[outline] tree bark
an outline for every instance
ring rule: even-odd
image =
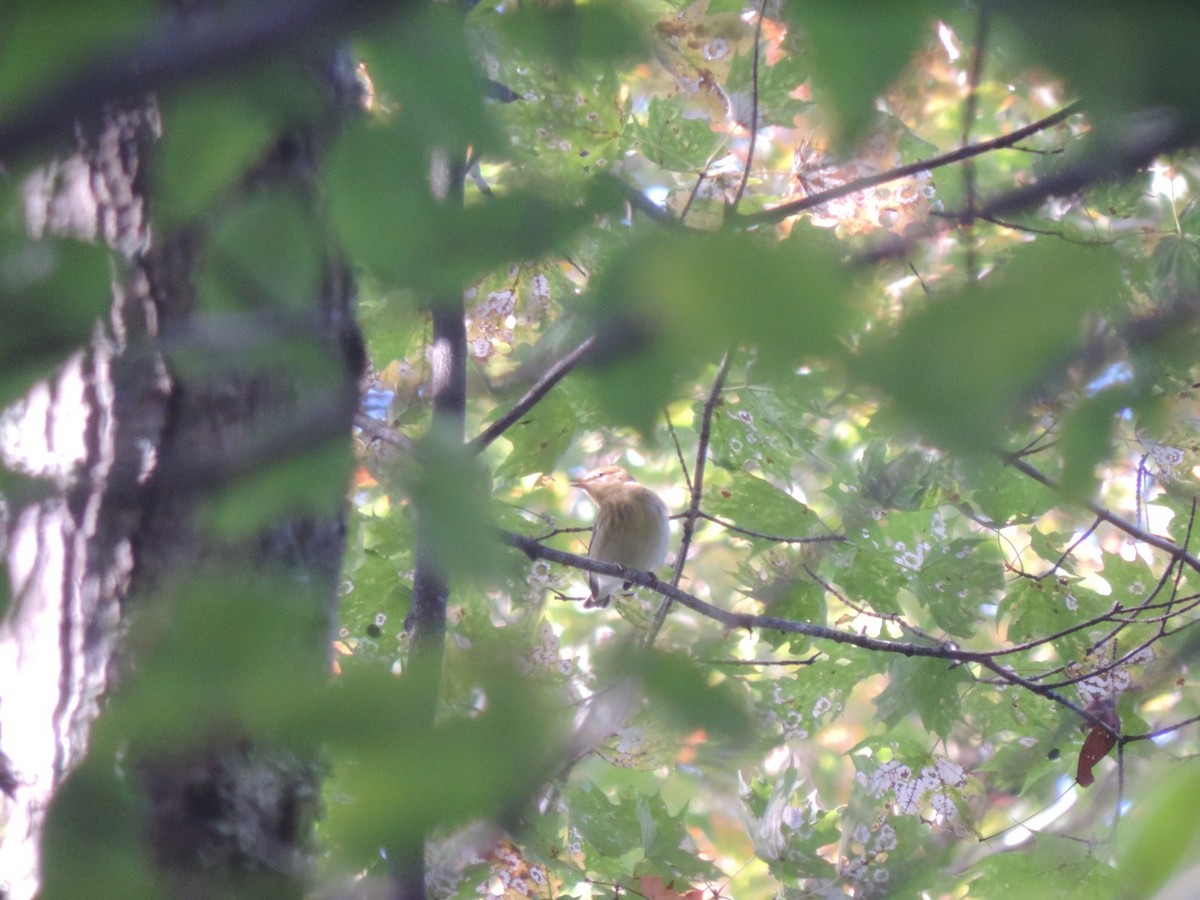
[[[3,441],[6,462],[53,480],[55,494],[10,510],[3,537],[13,602],[0,628],[0,748],[8,758],[0,870],[12,900],[34,896],[41,873],[50,894],[60,860],[40,859],[39,847],[48,811],[88,750],[89,730],[107,693],[137,679],[136,662],[118,641],[129,615],[157,606],[168,612],[181,586],[205,571],[239,571],[297,585],[293,597],[312,626],[308,661],[320,671],[327,667],[346,524],[341,502],[274,520],[251,540],[225,541],[198,524],[199,509],[214,488],[326,441],[348,441],[365,357],[353,313],[353,284],[342,262],[328,257],[322,287],[297,315],[294,297],[284,322],[291,338],[319,354],[331,375],[319,388],[269,355],[231,361],[218,343],[201,354],[202,367],[175,368],[163,347],[192,345],[205,326],[196,304],[194,266],[205,239],[204,222],[158,241],[146,226],[146,167],[160,126],[154,102],[106,110],[97,126],[79,126],[76,151],[42,168],[25,183],[25,212],[29,232],[105,242],[115,253],[111,308],[89,347],[73,356],[54,378],[34,388],[13,415]],[[139,793],[139,820],[131,826],[171,897],[207,897],[252,884],[257,896],[299,896],[308,874],[307,851],[321,770],[312,757],[234,733],[196,734],[193,743],[167,752],[122,748],[129,758],[95,760],[97,768]],[[309,195],[320,134],[301,127],[283,135],[245,190],[269,184]],[[353,77],[340,59],[329,80]],[[339,82],[330,97],[355,93]]]

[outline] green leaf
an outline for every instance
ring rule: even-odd
[[[791,95],[810,78],[811,70],[810,56],[804,49],[795,31],[790,31],[786,43],[788,52],[782,54],[770,65],[761,53],[758,60],[758,107],[760,126],[778,125],[789,128],[794,127],[797,117],[814,105],[810,102],[797,99]],[[731,64],[727,85],[729,90],[749,95],[753,89],[754,53],[746,52],[737,56]]]
[[[86,345],[100,316],[108,308],[111,273],[110,257],[107,249],[70,240],[45,239],[37,241],[7,238],[0,240],[0,307],[3,311],[4,326],[0,331],[0,409],[19,396],[35,381],[49,374],[69,353]]]
[[[320,286],[324,252],[311,209],[296,195],[287,191],[256,194],[236,207],[222,219],[211,241],[205,248],[199,265],[197,292],[205,309],[236,310],[281,307],[299,311],[311,309]]]
[[[1135,802],[1123,818],[1118,840],[1116,873],[1119,886],[1118,895],[1133,899],[1157,896],[1160,888],[1175,876],[1180,876],[1196,857],[1196,849],[1200,842],[1200,817],[1197,813],[1195,799],[1200,791],[1200,772],[1195,765],[1177,764],[1167,766],[1149,785],[1147,794]]]
[[[832,571],[823,573],[837,584],[853,602],[866,605],[885,615],[897,615],[902,612],[898,600],[899,591],[908,587],[911,576],[906,569],[896,564],[890,553],[866,547],[856,548],[848,546],[834,548],[830,555],[828,567]]]
[[[999,854],[985,857],[974,864],[973,869],[977,876],[971,882],[971,894],[983,897],[1055,896],[1066,897],[1100,897],[1123,896],[1114,892],[1113,869],[1085,843],[1043,832],[1038,834],[1032,848],[1028,852]]]
[[[907,658],[896,657],[888,668],[889,684],[875,700],[879,718],[887,725],[894,728],[908,715],[915,712],[920,716],[924,729],[945,738],[962,719],[960,689],[971,681],[971,676],[960,667],[955,666],[948,660],[920,657]]]
[[[912,583],[912,589],[921,603],[928,608],[939,626],[950,634],[961,637],[973,636],[980,623],[980,607],[995,601],[995,593],[1003,587],[1003,571],[1000,559],[986,549],[993,546],[975,538],[956,538],[929,549],[918,578]]]
[[[36,95],[78,73],[82,67],[95,62],[105,55],[130,46],[147,31],[159,9],[150,0],[99,0],[85,4],[12,3],[0,11],[0,30],[4,35],[4,51],[0,56],[0,117],[5,119]]]
[[[958,459],[957,464],[962,474],[963,487],[968,493],[968,502],[996,524],[1023,523],[1055,503],[1056,495],[1038,482],[1008,466],[996,456],[980,456]]]
[[[1005,265],[983,281],[908,318],[891,340],[873,342],[858,358],[859,374],[893,395],[899,409],[945,448],[965,453],[983,453],[1000,445],[1003,429],[1023,401],[1067,364],[1083,333],[1083,315],[1091,308],[1110,304],[1122,291],[1117,257],[1110,250],[1038,243],[1020,246]]]
[[[1012,641],[1025,641],[1055,633],[1069,627],[1076,619],[1076,600],[1066,579],[1046,578],[1041,580],[1021,579],[1013,584],[999,605],[999,615],[1009,617],[1008,633]]]
[[[650,102],[645,123],[637,128],[639,147],[646,157],[656,164],[673,171],[689,172],[702,170],[721,139],[707,120],[685,117],[685,109],[678,97],[671,99],[655,97]]]
[[[781,482],[791,479],[795,458],[805,458],[822,439],[819,428],[821,409],[820,399],[812,394],[818,379],[789,377],[777,385],[757,386],[751,390],[725,393],[712,420],[710,451],[715,462],[722,467],[733,470],[761,469],[763,474]],[[703,402],[694,404],[693,416],[700,417]]]
[[[572,406],[561,392],[552,392],[540,401],[534,409],[505,432],[504,437],[512,446],[512,450],[496,470],[497,479],[516,479],[530,474],[552,472],[555,468],[559,459],[575,438],[579,423]]]
[[[882,509],[917,510],[922,508],[936,473],[936,462],[930,454],[917,450],[906,450],[888,459],[888,442],[871,440],[867,445],[859,464],[860,495]]]
[[[184,223],[205,211],[222,193],[230,193],[240,182],[249,167],[263,156],[286,123],[311,111],[315,99],[301,89],[293,71],[279,67],[259,67],[251,73],[193,86],[163,99],[163,138],[156,157],[154,215],[156,223],[170,227]]]
[[[1063,457],[1061,484],[1064,494],[1071,499],[1085,501],[1092,498],[1098,479],[1097,467],[1109,459],[1113,449],[1112,441],[1118,413],[1130,406],[1134,399],[1131,391],[1123,387],[1115,387],[1101,392],[1086,399],[1068,418],[1061,432],[1061,446]]]
[[[734,683],[729,681],[714,684],[708,671],[684,655],[655,652],[625,651],[618,658],[615,671],[639,678],[647,693],[674,722],[677,727],[686,732],[701,727],[711,734],[728,740],[745,741],[752,735],[753,723],[743,695],[734,689]]]
[[[467,282],[504,263],[534,257],[565,244],[577,229],[590,222],[595,214],[613,208],[619,198],[611,182],[597,179],[585,185],[581,196],[549,200],[540,193],[527,192],[487,199],[466,209],[436,201],[427,180],[432,158],[404,129],[364,125],[343,134],[333,152],[328,171],[331,216],[345,251],[383,280],[418,288],[435,295],[458,291]]]
[[[546,702],[531,683],[510,667],[494,662],[469,673],[479,696],[486,698],[487,709],[468,719],[449,718],[433,728],[421,721],[427,713],[426,697],[409,676],[399,679],[379,668],[347,672],[312,711],[308,725],[327,738],[333,753],[332,789],[340,801],[331,805],[323,829],[332,847],[362,865],[377,857],[380,847],[402,848],[417,845],[431,828],[460,826],[474,819],[492,819],[522,806],[552,773],[556,758],[558,724],[546,715]]]
[[[598,360],[582,372],[589,403],[606,425],[627,424],[644,433],[651,433],[667,403],[677,395],[681,385],[699,376],[703,364],[685,352],[685,348],[672,343],[651,340],[639,327],[636,320],[624,320],[602,327],[597,337],[597,344],[608,350],[613,358]]]
[[[706,485],[709,500],[706,506],[708,512],[741,527],[771,535],[794,537],[811,535],[819,524],[817,517],[807,506],[769,482],[744,472],[714,472]]]
[[[448,5],[430,4],[405,17],[390,29],[375,32],[358,48],[385,107],[394,102],[399,107],[394,113],[399,125],[411,139],[428,148],[442,147],[453,153],[464,151],[469,144],[486,153],[503,152],[503,145],[486,114],[483,101],[484,79],[472,62],[465,37],[461,16]]]
[[[47,817],[41,845],[41,880],[38,896],[44,900],[67,900],[87,896],[123,897],[132,900],[152,900],[163,896],[163,888],[144,841],[144,818],[129,779],[118,778],[116,762],[110,757],[103,760],[94,749],[81,766],[73,771],[58,789]],[[104,827],[96,828],[97,815],[103,819]]]
[[[1150,288],[1152,297],[1161,305],[1166,307],[1189,300],[1200,294],[1200,239],[1193,235],[1166,235],[1159,240],[1152,255],[1152,267]]]
[[[1191,63],[1200,30],[1193,8],[1167,0],[1149,0],[1134,7],[1121,0],[1100,0],[1089,5],[1087,15],[1080,15],[1078,6],[1066,0],[1033,3],[1026,0],[1004,0],[995,4],[997,34],[1007,49],[1029,63],[1046,67],[1067,77],[1071,86],[1101,116],[1156,107],[1176,107],[1194,123],[1200,108],[1191,80]],[[1097,54],[1102,47],[1105,65],[1096,65]]]
[[[128,644],[139,675],[115,701],[108,726],[149,754],[178,746],[201,729],[211,734],[234,732],[306,747],[316,736],[309,727],[309,717],[325,686],[323,671],[327,650],[327,632],[323,610],[327,601],[312,588],[273,576],[265,569],[258,571],[229,570],[223,573],[185,578],[165,587],[133,622]]]
[[[332,221],[345,249],[359,262],[389,281],[419,280],[421,266],[433,266],[443,258],[445,247],[454,245],[454,213],[435,202],[426,179],[430,164],[429,155],[402,130],[365,123],[344,132],[333,149],[326,171]]]
[[[524,52],[546,58],[560,66],[573,67],[583,64],[638,59],[648,55],[644,28],[633,5],[605,0],[584,4],[567,3],[541,6],[516,6],[506,10],[499,21],[506,36]]]
[[[875,117],[874,99],[883,93],[928,37],[928,22],[937,15],[942,4],[928,1],[898,5],[859,0],[851,3],[823,0],[786,6],[788,18],[803,27],[811,46],[814,87],[827,95],[827,106],[836,112],[845,144],[851,144],[861,138]]]
[[[286,518],[329,513],[337,508],[349,482],[352,460],[346,442],[340,441],[313,448],[302,449],[224,485],[206,500],[199,513],[201,524],[224,538],[245,538]],[[265,440],[268,436],[264,431],[260,436]]]
[[[689,355],[711,360],[734,343],[754,345],[765,370],[778,372],[809,356],[834,352],[841,327],[849,320],[848,296],[852,278],[813,242],[798,237],[782,245],[768,245],[754,235],[731,233],[696,235],[654,233],[637,242],[598,279],[593,300],[608,313],[626,309],[654,324],[653,332],[663,335]]]
[[[421,442],[416,451],[420,466],[405,475],[406,489],[416,508],[423,537],[423,545],[431,565],[445,577],[493,575],[505,558],[498,544],[489,513],[490,483],[478,460],[469,456],[461,444],[448,440],[436,430]]]

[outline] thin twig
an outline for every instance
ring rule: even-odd
[[[986,0],[980,6],[978,27],[973,49],[973,56],[968,76],[968,94],[966,100],[961,146],[969,146],[971,129],[977,112],[979,83],[981,78],[989,20],[990,5]],[[973,225],[976,211],[977,189],[973,160],[964,160],[963,171],[965,202],[965,212],[963,223],[966,227],[966,253],[964,266],[968,281],[973,282],[978,278],[978,272]]]
[[[743,225],[775,223],[842,197],[887,183],[958,162],[999,149],[1004,149],[1031,135],[1059,124],[1081,110],[1081,103],[1077,101],[1046,117],[1008,134],[920,161],[856,180],[773,208],[738,216],[737,222]]]
[[[683,521],[682,535],[676,558],[671,586],[677,586],[681,578],[703,498],[703,483],[714,412],[728,374],[733,354],[732,348],[723,357],[703,409],[699,432],[689,506]],[[670,609],[671,598],[665,595],[658,608],[644,643],[648,647],[652,646]]]
[[[1186,549],[1165,538],[1160,537],[1136,526],[1096,503],[1088,501],[1082,505],[1099,518],[1135,539],[1163,551],[1195,571],[1200,572],[1200,561]],[[1055,481],[1030,464],[1021,459],[1011,455],[1004,455],[1003,460],[1009,465],[1052,490],[1059,491],[1060,487]]]
[[[673,443],[678,461],[690,496],[693,487],[689,467],[683,455],[682,447],[673,423],[671,422],[668,410],[664,410],[664,418]]]
[[[759,69],[761,50],[761,36],[764,11],[766,0],[760,0],[755,30],[752,60],[752,97],[750,131],[750,138],[745,162],[739,186],[732,200],[726,209],[727,215],[734,215],[746,189],[753,161],[758,133],[759,117]]]
[[[841,534],[831,534],[827,535],[798,537],[776,535],[738,526],[714,515],[702,511],[698,513],[698,517],[712,522],[719,525],[728,530],[758,539],[787,544],[800,544],[842,542],[847,540],[846,536]]]
[[[467,451],[473,455],[479,453],[520,419],[550,391],[553,387],[582,362],[595,343],[595,336],[591,336],[550,367],[528,390],[509,411],[495,421],[467,444]]]

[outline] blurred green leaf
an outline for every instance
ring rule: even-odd
[[[0,34],[4,34],[4,52],[0,54],[0,118],[4,118],[53,85],[77,74],[81,68],[130,45],[147,31],[160,7],[149,0],[99,0],[83,4],[12,3],[0,10]]]
[[[876,341],[865,348],[856,365],[860,374],[892,395],[898,408],[946,448],[965,453],[983,453],[999,445],[1001,433],[1020,403],[1066,366],[1083,336],[1083,317],[1088,310],[1108,306],[1123,291],[1117,257],[1109,249],[1038,244],[1021,245],[1004,265],[984,281],[907,318],[891,341]]]
[[[313,587],[298,587],[293,581],[264,572],[230,570],[220,574],[187,577],[164,587],[134,620],[128,643],[139,675],[115,700],[107,727],[136,744],[140,752],[155,753],[179,746],[197,733],[249,735],[308,747],[321,736],[311,729],[311,712],[324,691],[328,633],[324,613],[326,598],[314,595]]]
[[[100,759],[94,752],[58,789],[47,816],[41,844],[41,882],[38,896],[44,900],[73,900],[80,897],[119,897],[131,900],[153,900],[163,897],[163,887],[142,840],[145,825],[134,784],[118,775],[112,759]]]
[[[837,348],[837,333],[850,317],[847,303],[852,277],[811,242],[801,238],[773,247],[753,235],[729,233],[694,235],[653,233],[634,244],[598,278],[593,301],[608,314],[625,308],[656,322],[656,331],[691,356],[707,360],[716,358],[730,345],[753,344],[766,371],[778,371],[812,354],[830,353]]]
[[[107,249],[70,240],[0,238],[0,309],[4,322],[0,335],[0,407],[6,406],[39,378],[45,377],[72,351],[86,346],[101,314],[108,308],[111,261]]]
[[[297,448],[245,475],[235,478],[208,497],[199,513],[200,523],[224,538],[244,538],[293,516],[325,515],[338,508],[349,483],[352,461],[346,442],[339,441],[316,447]],[[270,436],[264,431],[261,437],[266,441]]]
[[[335,145],[327,170],[331,218],[346,251],[359,263],[374,269],[379,276],[393,282],[421,277],[413,268],[435,265],[440,258],[442,245],[453,241],[452,212],[440,206],[432,196],[426,179],[431,161],[427,153],[399,129],[368,123],[347,129]]]
[[[1200,107],[1191,83],[1194,48],[1200,40],[1200,20],[1189,5],[1163,0],[1131,4],[1122,0],[1100,0],[1089,5],[1087,16],[1080,16],[1078,6],[1065,0],[1003,0],[993,6],[1005,33],[1004,46],[1029,64],[1042,65],[1065,76],[1072,87],[1099,116],[1147,108],[1173,106],[1182,111],[1195,128]],[[1096,64],[1101,55],[1105,64]]]
[[[319,288],[324,251],[311,210],[301,199],[291,192],[258,193],[237,206],[221,220],[212,240],[204,249],[199,268],[197,290],[201,303],[208,309],[255,309],[277,306],[299,310],[310,308]]]
[[[323,832],[335,848],[361,862],[377,856],[380,847],[413,846],[434,826],[458,826],[476,818],[496,818],[522,806],[554,769],[557,748],[554,724],[530,683],[516,672],[501,666],[477,672],[479,695],[487,698],[487,710],[469,720],[447,720],[432,728],[419,722],[425,699],[414,693],[410,679],[398,679],[381,670],[360,670],[343,676],[313,717],[334,748],[333,802]]]
[[[709,361],[697,359],[677,344],[664,340],[654,332],[652,324],[632,309],[627,316],[620,308],[591,311],[596,335],[595,345],[580,373],[587,401],[582,408],[594,411],[595,420],[584,419],[585,426],[591,427],[600,422],[610,425],[629,425],[646,434],[651,432],[671,398],[677,396],[680,386],[696,378]]]
[[[970,485],[969,505],[977,508],[989,519],[999,524],[1027,522],[1034,511],[1044,509],[1054,502],[1054,494],[1039,483],[1008,466],[997,456],[978,456],[955,461],[962,471],[965,484]]]
[[[842,131],[842,139],[848,146],[861,138],[875,117],[874,100],[881,95],[926,40],[928,22],[936,18],[945,4],[932,0],[896,5],[875,3],[865,0],[850,3],[822,0],[786,6],[786,14],[793,23],[802,26],[810,41],[814,88],[826,92],[825,104],[836,112]]]
[[[1145,796],[1134,802],[1123,818],[1118,840],[1116,874],[1119,896],[1133,899],[1157,896],[1160,889],[1187,864],[1195,860],[1197,847],[1200,842],[1200,819],[1194,801],[1200,790],[1200,770],[1194,765],[1182,763],[1169,766],[1157,775]]]
[[[597,213],[613,207],[619,199],[611,184],[597,181],[586,186],[582,196],[549,200],[539,193],[529,192],[485,199],[465,210],[436,202],[427,181],[431,160],[403,129],[369,125],[347,131],[336,146],[329,170],[332,217],[346,252],[381,278],[437,294],[456,290],[493,267],[517,260],[532,258],[561,246]]]
[[[859,464],[859,481],[863,497],[882,509],[915,510],[923,507],[936,473],[936,463],[930,455],[919,450],[907,450],[888,458],[888,443],[883,441],[869,441],[866,446]]]
[[[399,109],[386,113],[396,116],[399,125],[410,138],[427,148],[440,147],[452,153],[464,152],[468,145],[474,145],[477,151],[492,154],[503,151],[504,146],[485,113],[483,101],[484,79],[473,64],[465,39],[462,18],[454,8],[445,4],[429,4],[406,16],[390,29],[372,32],[358,48],[384,106],[394,101]]]
[[[208,208],[216,198],[229,193],[240,184],[250,166],[261,158],[286,124],[311,113],[317,99],[306,92],[292,70],[281,67],[259,67],[252,77],[224,78],[212,83],[199,84],[165,97],[163,105],[163,137],[155,162],[155,222],[170,228],[188,221]]]
[[[977,875],[971,882],[972,892],[981,897],[1026,896],[1099,897],[1122,896],[1116,893],[1112,867],[1086,845],[1067,837],[1040,832],[1028,852],[993,855],[981,860],[972,868]]]
[[[1063,492],[1074,500],[1091,500],[1099,477],[1097,468],[1111,457],[1113,450],[1112,439],[1118,414],[1135,400],[1131,391],[1122,387],[1115,387],[1100,392],[1084,401],[1067,419],[1061,433],[1061,443],[1063,458],[1061,485]]]
[[[713,683],[709,671],[684,655],[624,649],[610,663],[614,674],[637,677],[648,694],[673,721],[678,728],[688,730],[699,728],[727,740],[744,741],[751,736],[753,725],[745,697],[736,691],[733,682]]]
[[[422,545],[428,553],[430,564],[445,577],[462,576],[493,576],[507,557],[499,546],[489,512],[490,480],[477,459],[469,455],[462,444],[448,440],[435,429],[417,447],[416,456],[420,466],[405,474],[405,486],[416,508]]]
[[[641,58],[648,54],[644,26],[635,7],[631,4],[601,0],[588,4],[565,3],[538,6],[528,5],[506,9],[500,19],[500,27],[511,41],[526,52],[549,59],[557,65],[568,67]]]

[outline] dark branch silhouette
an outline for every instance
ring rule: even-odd
[[[1100,718],[1056,691],[1022,676],[999,662],[990,653],[964,650],[952,642],[914,643],[871,637],[811,623],[775,617],[731,612],[716,606],[659,579],[652,573],[633,570],[548,547],[530,538],[506,531],[499,534],[504,542],[522,551],[531,559],[540,559],[585,571],[614,576],[649,589],[676,603],[732,629],[765,630],[799,634],[815,639],[853,646],[866,650],[946,660],[954,663],[979,665],[994,673],[1005,683],[1021,687],[1068,709],[1084,721],[1119,738],[1118,734]]]
[[[1057,125],[1081,110],[1082,104],[1075,102],[1040,120],[1006,135],[965,147],[918,162],[902,166],[849,182],[843,185],[765,210],[734,217],[735,222],[742,225],[775,223],[848,195],[920,173],[955,163],[996,150],[1008,148],[1032,135]]]

